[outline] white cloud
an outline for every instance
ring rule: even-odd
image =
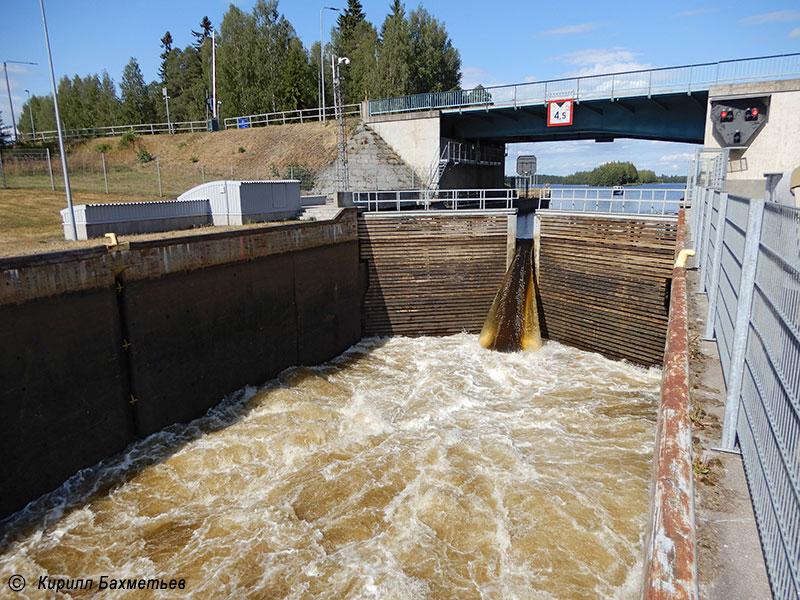
[[[589,49],[575,51],[558,56],[550,60],[558,61],[578,67],[578,70],[566,73],[567,76],[587,76],[619,72],[642,70],[651,68],[650,64],[640,63],[636,60],[637,54],[623,47],[614,47],[606,49]]]
[[[658,159],[658,163],[669,163],[673,164],[677,162],[681,162],[684,163],[690,159],[695,155],[689,152],[685,152],[683,153],[678,153],[663,155]]]
[[[538,78],[534,76],[529,75],[524,78],[524,82],[527,83],[532,83],[538,81]]]
[[[595,29],[600,25],[597,23],[581,23],[583,24],[570,25],[555,29],[547,30],[541,32],[542,35],[567,35],[587,32]]]
[[[789,32],[788,39],[800,39],[800,28],[796,28],[791,32],[790,33]]]
[[[800,11],[786,10],[782,10],[780,11],[770,12],[741,19],[740,22],[746,25],[758,25],[766,23],[800,20]]]

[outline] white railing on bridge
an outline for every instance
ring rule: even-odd
[[[513,202],[519,198],[517,190],[508,188],[496,189],[416,190],[366,191],[352,191],[353,202],[356,206],[365,208],[369,211],[438,210],[481,209],[479,210],[508,209],[513,208]]]
[[[685,188],[667,188],[585,187],[551,188],[547,197],[542,200],[549,199],[547,203],[542,202],[542,206],[550,209],[574,212],[622,213],[633,214],[677,214],[685,197]]]
[[[571,98],[577,101],[607,99],[675,93],[689,93],[707,90],[713,85],[800,77],[800,53],[781,55],[616,73],[464,90],[419,94],[400,97],[369,100],[369,115],[412,111],[484,107],[536,105],[563,98]]]

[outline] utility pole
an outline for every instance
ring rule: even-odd
[[[331,7],[322,7],[320,10],[320,82],[318,87],[319,95],[320,119],[324,124],[326,121],[325,91],[324,72],[324,67],[325,63],[324,58],[324,44],[322,19],[323,11],[328,10],[340,12],[340,9]]]
[[[33,141],[35,138],[35,131],[33,114],[32,101],[30,90],[26,89],[24,90],[28,95],[28,100],[29,110],[31,125],[31,140]]]
[[[340,132],[338,145],[340,165],[340,191],[347,191],[349,187],[348,164],[346,146],[346,127],[343,110],[342,91],[341,87],[340,66],[343,62],[346,66],[350,64],[349,58],[345,57],[338,58],[332,54],[332,73],[334,89],[334,101],[335,115],[339,123]]]
[[[63,137],[61,122],[59,112],[56,82],[54,72],[48,32],[43,1],[44,0],[40,0],[40,4],[49,64],[53,94],[54,108],[59,144],[66,195],[74,239],[78,240],[77,229],[73,205]]]
[[[14,113],[13,105],[7,71],[7,63],[19,64],[36,65],[39,63],[23,61],[3,61],[3,67],[8,96],[14,135],[14,140],[16,143],[18,135]]]
[[[215,35],[215,30],[211,29],[212,37],[212,118],[217,120],[217,110],[216,87],[216,54],[215,50],[216,46]]]

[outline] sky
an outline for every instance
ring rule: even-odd
[[[800,4],[799,0],[748,2],[739,1],[713,2],[675,0],[671,2],[569,0],[534,1],[428,0],[422,5],[444,24],[454,45],[461,53],[463,87],[500,85],[569,77],[800,52]],[[188,45],[203,16],[218,26],[231,2],[214,0],[139,0],[135,2],[75,0],[44,0],[56,78],[107,71],[117,83],[129,58],[136,57],[147,82],[157,78],[161,37],[170,30],[176,47]],[[564,174],[590,169],[612,160],[635,162],[636,167],[668,174],[684,174],[695,145],[641,140],[618,140],[609,144],[584,141],[509,145],[506,171],[512,174],[517,154],[536,154],[539,173]],[[3,0],[0,6],[0,61],[33,62],[37,65],[6,63],[16,119],[28,94],[45,95],[52,92],[39,2],[32,0]],[[280,0],[279,7],[308,49],[320,36],[320,7],[346,7],[346,0]],[[392,1],[388,0],[361,0],[366,16],[379,30]],[[4,123],[11,124],[7,89],[3,80],[0,107]],[[323,12],[323,28],[326,41],[337,16],[330,11]],[[252,10],[253,0],[233,3],[244,11]],[[417,7],[416,0],[405,2],[407,13]]]

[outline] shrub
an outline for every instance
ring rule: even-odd
[[[199,161],[198,157],[197,157],[193,155],[193,156],[190,157],[190,161],[193,163],[197,163]]]
[[[137,140],[139,136],[132,131],[126,133],[121,136],[119,143],[119,148],[126,148]]]
[[[152,161],[154,158],[147,150],[144,146],[141,146],[138,151],[138,159],[140,163],[146,163]]]
[[[186,142],[184,141],[182,141],[177,144],[177,148],[182,148],[186,146]]]
[[[105,153],[109,151],[111,147],[108,143],[102,142],[104,143],[99,143],[95,145],[95,150],[100,153]]]
[[[244,153],[245,152],[245,148],[240,146],[238,149],[239,154],[240,153]]]

